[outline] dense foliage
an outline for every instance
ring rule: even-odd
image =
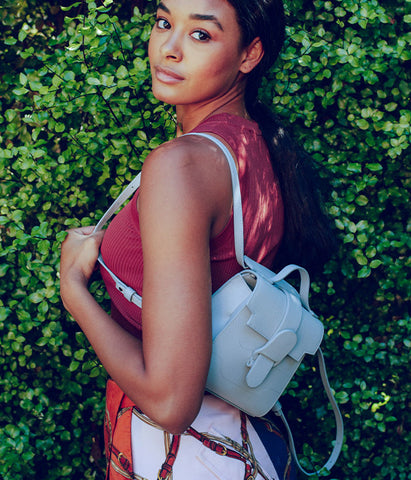
[[[131,16],[129,5],[117,5],[63,2],[59,8],[44,0],[5,1],[0,9],[0,169],[1,173],[0,228],[0,336],[0,476],[3,480],[81,478],[103,478],[104,463],[101,446],[105,374],[83,334],[64,311],[59,298],[58,274],[59,248],[67,227],[94,224],[113,197],[135,175],[148,152],[175,132],[173,110],[158,103],[151,94],[146,49],[152,18],[148,13]],[[411,112],[409,107],[411,51],[409,1],[359,0],[296,0],[288,3],[288,39],[280,60],[261,92],[315,160],[326,188],[327,206],[340,241],[338,250],[314,286],[313,305],[322,314],[326,330],[324,347],[330,378],[345,419],[346,439],[344,451],[330,478],[341,480],[410,479],[410,363],[411,324],[407,307],[410,298],[409,265],[409,151]],[[292,382],[284,401],[306,468],[322,462],[333,436],[333,419],[309,359]],[[89,288],[108,309],[106,295],[97,276]],[[152,9],[151,2],[133,2],[148,9]]]

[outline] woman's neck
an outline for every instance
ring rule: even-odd
[[[179,136],[190,131],[196,127],[207,118],[218,113],[227,113],[246,118],[250,118],[245,107],[243,94],[232,98],[224,99],[220,98],[215,101],[208,102],[204,104],[177,105],[176,109],[177,119],[177,136]]]

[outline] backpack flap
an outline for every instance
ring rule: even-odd
[[[300,365],[305,354],[314,355],[320,346],[323,336],[324,329],[322,323],[310,312],[303,308],[294,288],[283,280],[277,284],[273,285],[259,279],[258,285],[264,285],[265,295],[258,291],[258,286],[254,291],[247,306],[253,312],[247,324],[267,339],[267,342],[253,352],[247,363],[250,369],[246,377],[247,385],[251,388],[256,388],[266,379],[272,369],[278,365],[288,356]],[[267,312],[261,310],[261,302],[268,303],[268,298],[276,303],[272,307],[271,315],[267,317]],[[277,317],[278,327],[275,327],[271,337],[267,338],[267,329],[272,328],[274,322],[268,322],[266,318],[273,318]],[[279,298],[280,294],[283,298],[281,302]],[[272,295],[275,290],[277,295]],[[254,304],[255,309],[251,308]]]
[[[249,297],[247,305],[251,313],[248,323],[249,327],[254,330],[268,340],[269,340],[279,331],[283,329],[297,330],[300,324],[302,317],[302,306],[297,293],[293,294],[274,285],[261,276],[247,270],[241,274],[252,278],[254,284],[252,292]]]
[[[246,377],[247,385],[251,388],[255,388],[263,382],[273,367],[279,364],[297,343],[297,332],[302,318],[302,306],[296,295],[290,293],[279,288],[260,276],[254,275],[255,281],[255,286],[247,305],[251,313],[250,318],[247,325],[267,340],[264,344],[253,352],[246,365],[251,368]]]

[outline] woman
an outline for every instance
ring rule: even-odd
[[[107,397],[106,439],[110,478],[167,478],[173,472],[173,479],[246,478],[279,478],[279,474],[251,423],[234,408],[204,392],[211,352],[211,293],[241,269],[235,258],[233,238],[231,177],[225,156],[209,139],[182,135],[188,132],[207,132],[221,139],[232,152],[237,163],[242,194],[245,231],[245,251],[248,256],[270,267],[275,263],[294,261],[308,265],[328,248],[327,227],[303,165],[284,131],[257,100],[257,91],[262,75],[276,58],[283,42],[284,18],[282,3],[278,0],[161,0],[149,46],[154,95],[160,100],[175,105],[178,123],[177,138],[157,148],[147,157],[142,170],[141,185],[135,197],[111,223],[106,233],[91,234],[92,228],[71,230],[62,247],[61,266],[61,295],[65,306],[81,327],[110,376]],[[109,269],[144,297],[142,310],[122,298],[107,273],[102,273],[112,300],[111,316],[102,310],[88,291],[87,284],[94,269],[99,248]],[[305,252],[293,258],[287,252]]]

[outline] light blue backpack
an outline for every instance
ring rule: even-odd
[[[208,391],[252,416],[260,417],[272,410],[281,418],[288,432],[290,449],[299,468],[307,475],[315,475],[324,470],[330,470],[337,460],[343,444],[343,424],[342,417],[329,385],[323,356],[320,347],[324,330],[322,323],[309,307],[309,293],[310,281],[308,273],[305,269],[296,265],[289,265],[276,274],[244,255],[244,237],[240,187],[235,162],[227,147],[216,138],[207,134],[197,133],[192,135],[199,135],[207,138],[219,146],[224,153],[230,166],[233,194],[234,228],[236,259],[244,270],[231,278],[212,295],[212,355],[206,386]],[[278,401],[306,354],[318,356],[321,378],[336,419],[337,434],[332,454],[323,468],[316,472],[309,473],[302,468],[298,461],[291,432]],[[97,224],[95,231],[100,230],[117,210],[139,188],[140,180],[139,174],[118,197]],[[141,297],[133,289],[122,282],[105,264],[100,254],[99,261],[112,277],[118,290],[130,301],[141,308]],[[294,271],[299,271],[301,280],[299,293],[284,279]]]

